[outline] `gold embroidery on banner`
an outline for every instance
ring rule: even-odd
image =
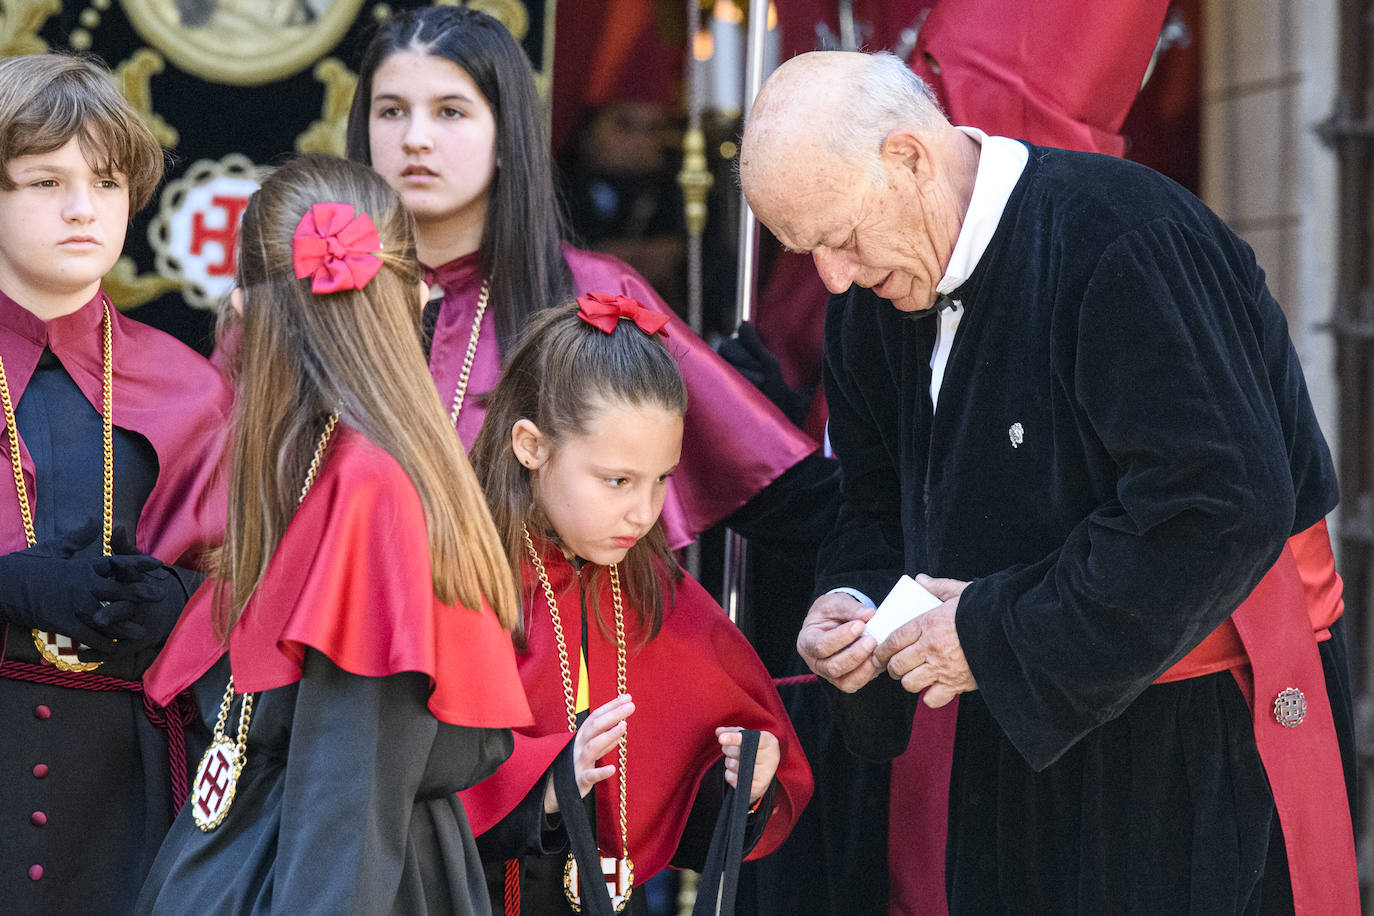
[[[488,15],[502,23],[517,41],[523,41],[529,30],[529,14],[524,4],[516,0],[470,0],[466,3],[444,2],[440,0],[440,5],[465,5]]]
[[[152,272],[140,274],[133,259],[127,256],[121,256],[110,271],[102,279],[102,287],[118,310],[123,312],[145,304],[165,294],[181,289],[181,283],[174,279]]]
[[[314,77],[325,86],[325,91],[320,120],[315,121],[296,140],[295,147],[298,153],[327,153],[342,157],[345,152],[345,139],[347,119],[358,77],[338,59],[331,57],[318,62],[313,71]]]
[[[362,5],[362,0],[121,0],[133,29],[178,67],[207,81],[246,86],[262,85],[295,75],[332,49],[347,32]]]
[[[147,48],[141,48],[117,67],[114,73],[117,84],[122,94],[141,116],[160,144],[166,147],[175,147],[179,142],[179,133],[153,110],[151,83],[152,76],[165,71],[166,60],[159,53]]]
[[[49,45],[36,35],[47,20],[61,10],[61,0],[6,0],[0,11],[0,57],[47,52]]]

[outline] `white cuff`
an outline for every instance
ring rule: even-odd
[[[856,589],[848,587],[836,587],[825,594],[843,593],[853,597],[865,606],[871,609],[876,608],[876,605],[867,595]]]

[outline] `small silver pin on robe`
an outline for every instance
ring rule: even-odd
[[[1019,421],[1013,423],[1008,430],[1009,439],[1013,448],[1018,448],[1024,442],[1024,430],[1022,425]]]

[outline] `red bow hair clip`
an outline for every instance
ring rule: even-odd
[[[665,328],[671,316],[647,307],[632,298],[621,295],[591,292],[576,299],[579,306],[578,317],[607,334],[612,334],[621,318],[631,320],[640,330],[649,335],[660,333],[665,337],[669,336]]]
[[[382,247],[378,231],[366,212],[358,212],[355,217],[352,205],[335,202],[314,204],[300,220],[292,239],[292,259],[295,276],[299,279],[312,276],[312,292],[318,295],[352,289],[361,290],[382,268],[382,260],[376,254]]]

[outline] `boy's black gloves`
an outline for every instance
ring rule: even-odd
[[[112,640],[124,635],[115,627],[96,619],[100,612],[123,607],[130,603],[159,602],[169,590],[165,581],[153,574],[164,569],[163,564],[152,557],[132,552],[132,540],[121,530],[116,532],[111,545],[114,555],[102,556],[99,523],[91,522],[61,541],[46,542],[25,550],[0,556],[0,616],[21,627],[57,632],[104,653],[120,649]]]

